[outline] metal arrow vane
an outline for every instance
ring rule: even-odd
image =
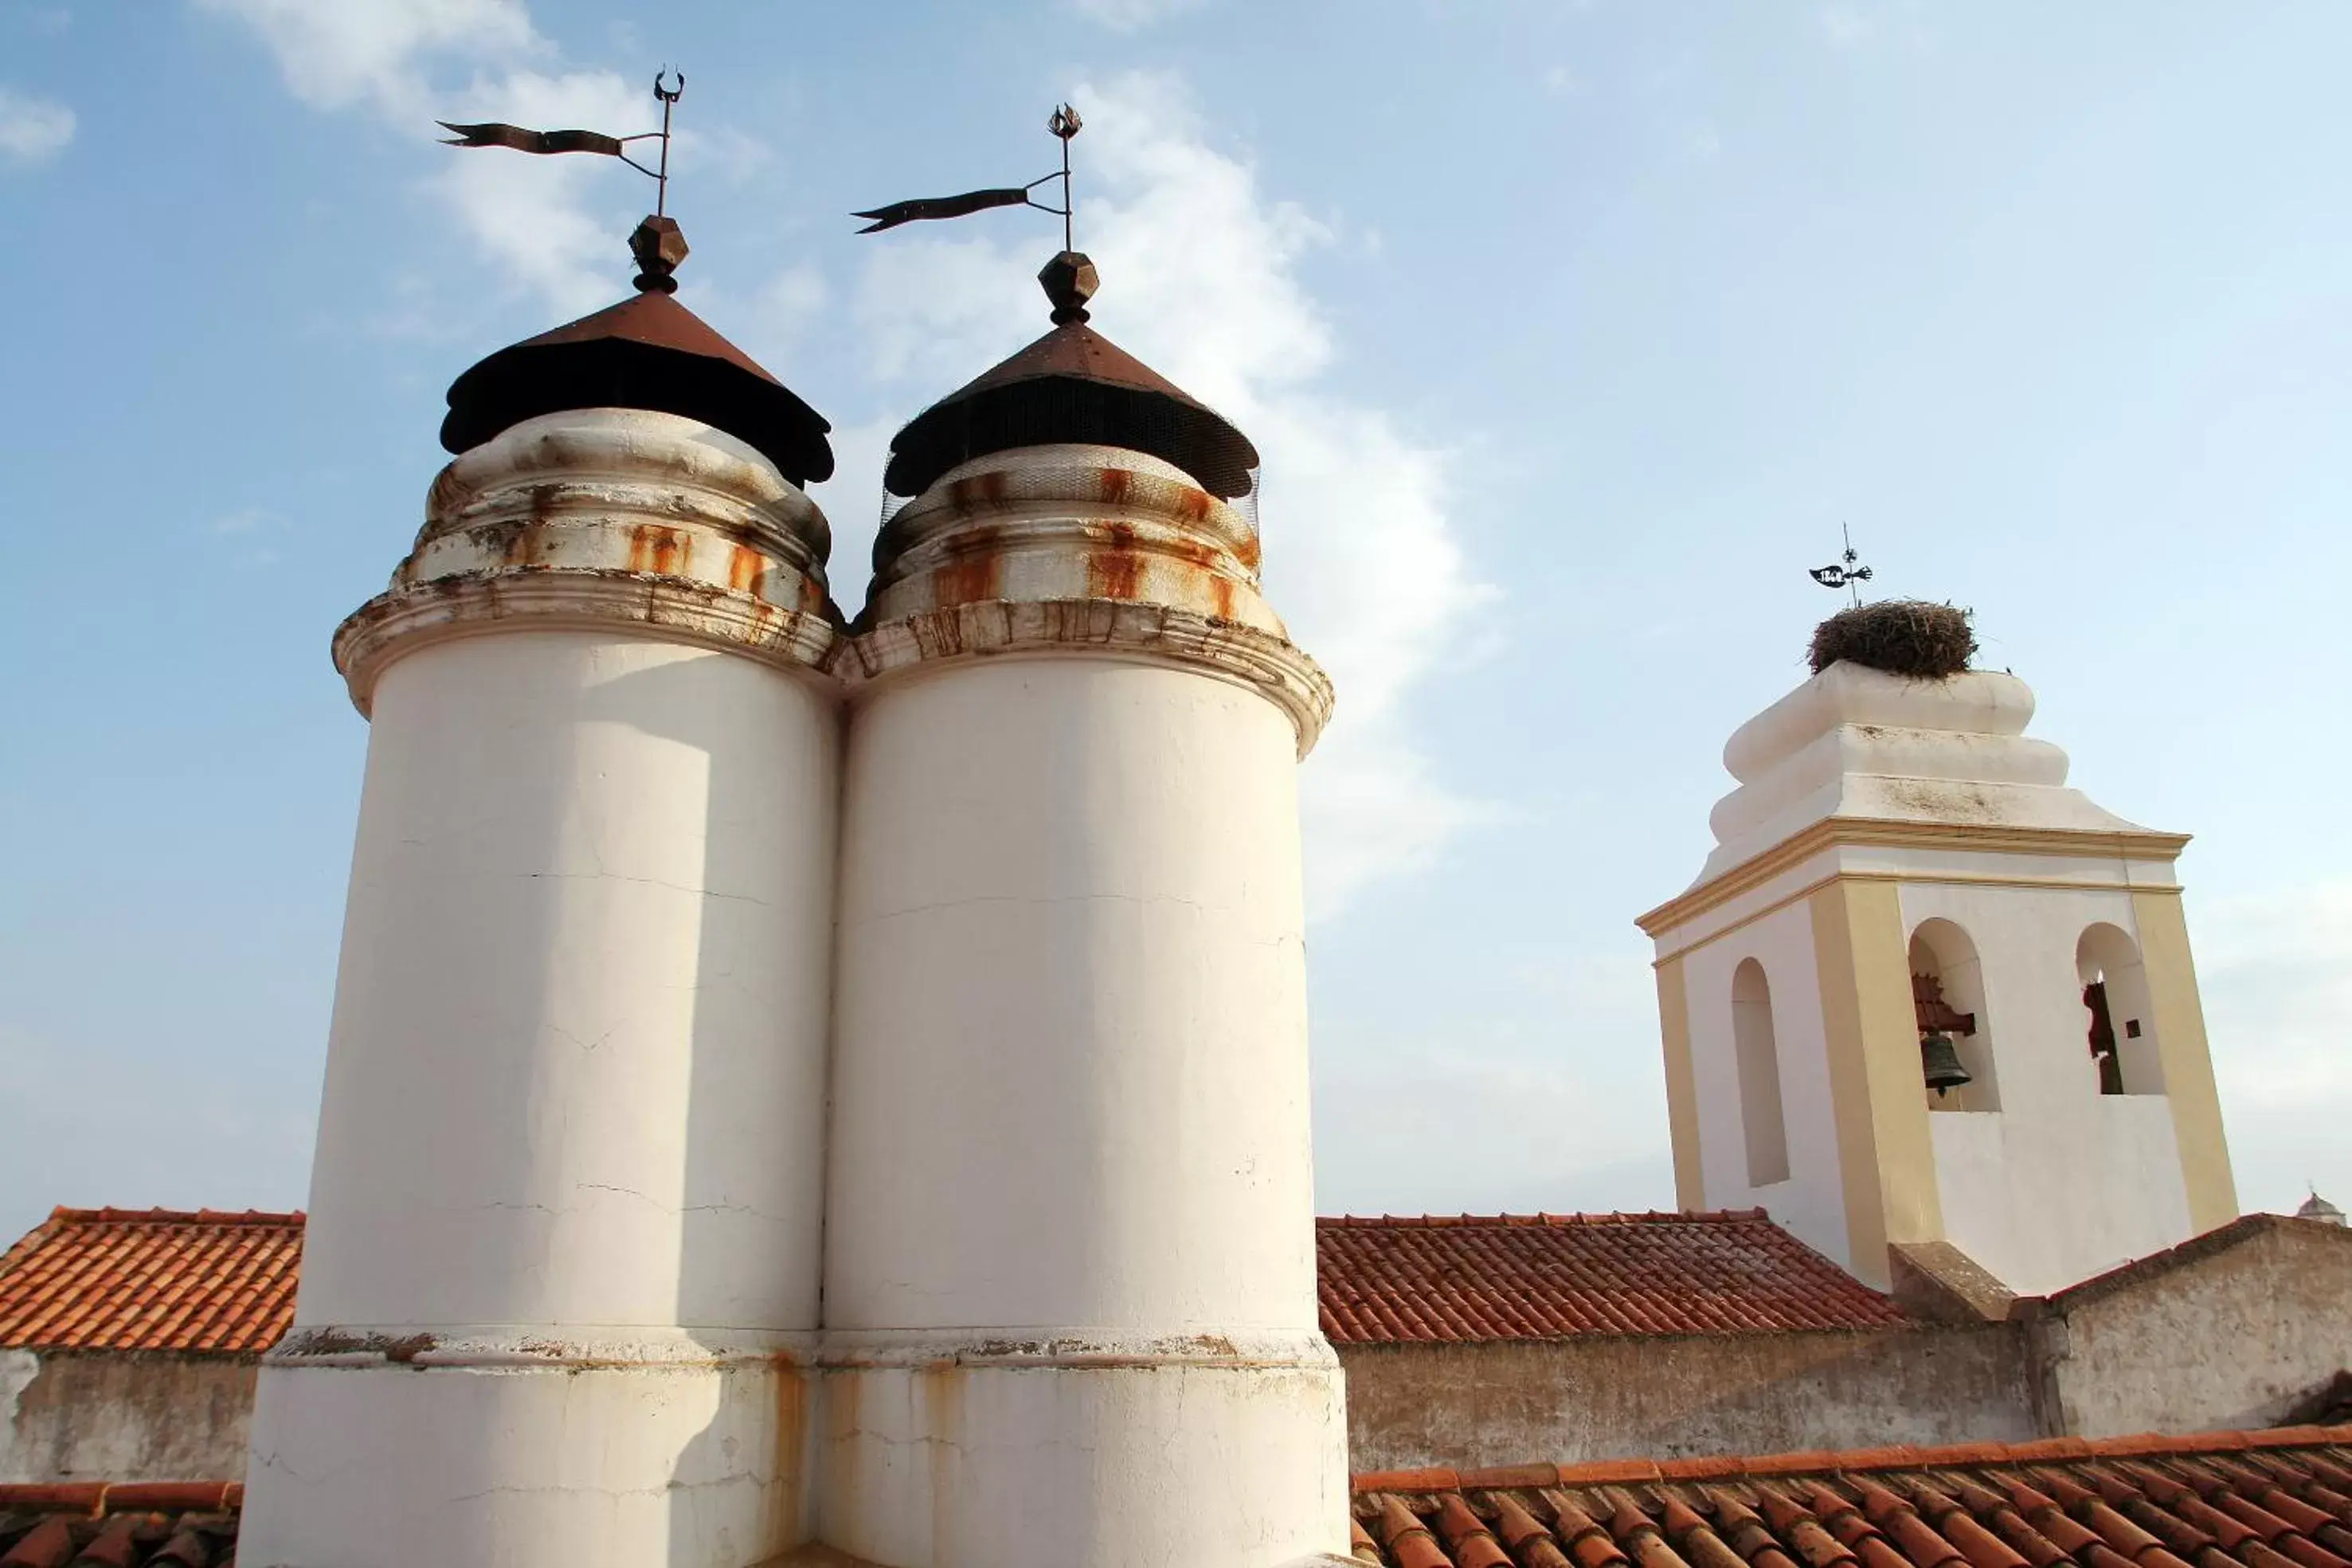
[[[581,129],[535,131],[502,122],[462,123],[436,121],[454,134],[444,144],[466,148],[506,148],[536,154],[585,152],[614,157],[657,182],[656,216],[666,215],[667,170],[670,147],[672,110],[683,92],[684,75],[664,68],[656,73],[652,91],[663,106],[661,130],[619,137]],[[628,154],[628,145],[646,140],[659,140],[660,149],[656,167],[648,167]],[[675,74],[675,86],[665,86],[665,78]]]
[[[1058,106],[1048,120],[1047,130],[1061,141],[1062,168],[1019,187],[988,188],[949,196],[905,200],[852,214],[871,221],[859,234],[878,233],[909,222],[959,217],[998,207],[1029,206],[1065,217],[1065,251],[1072,249],[1072,202],[1069,142],[1083,127],[1076,110],[1066,103]],[[1035,188],[1059,179],[1063,204],[1055,207],[1035,199]]]
[[[1840,562],[1809,570],[1809,575],[1818,583],[1832,589],[1846,587],[1852,591],[1853,602],[1857,607],[1860,603],[1858,584],[1873,578],[1872,569],[1865,565],[1858,565],[1859,558],[1851,542],[1850,530],[1842,525],[1844,545]]]

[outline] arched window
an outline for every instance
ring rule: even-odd
[[[2165,1091],[2161,1061],[2158,1051],[2147,979],[2138,948],[2129,935],[2112,924],[2101,923],[2087,927],[2077,943],[2076,967],[2082,988],[2085,1040],[2101,1093],[2162,1094]]]
[[[1734,972],[1731,989],[1733,1033],[1749,1187],[1759,1187],[1789,1179],[1790,1170],[1777,1050],[1769,985],[1762,965],[1752,957],[1744,960]]]
[[[1914,931],[1909,949],[1915,1010],[1922,1041],[1937,1034],[1953,1042],[1955,1055],[1970,1081],[1939,1094],[1923,1087],[1930,1111],[1998,1111],[2000,1107],[1992,1035],[1980,958],[1965,929],[1948,919],[1924,920]]]

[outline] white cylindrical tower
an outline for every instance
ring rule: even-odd
[[[818,1531],[828,1545],[894,1568],[1011,1568],[1038,1563],[1270,1565],[1347,1549],[1345,1426],[1337,1359],[1317,1329],[1296,763],[1328,716],[1330,686],[1258,594],[1255,528],[1234,506],[1257,461],[1242,434],[1084,326],[1092,268],[1068,255],[1046,269],[1057,330],[913,422],[894,443],[889,487],[915,497],[882,530],[871,601],[839,664],[849,685],[827,1209],[825,1406]]]
[[[240,1555],[257,1564],[745,1567],[805,1538],[809,1360],[820,1306],[823,1107],[838,772],[838,699],[821,668],[836,638],[823,572],[827,528],[800,485],[831,469],[823,421],[668,298],[656,285],[633,301],[486,360],[453,387],[445,443],[462,453],[436,479],[414,552],[337,634],[334,656],[372,729],[341,965],[296,1326],[263,1367]]]

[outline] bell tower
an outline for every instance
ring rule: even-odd
[[[1870,1283],[1888,1284],[1890,1244],[1948,1240],[2021,1294],[2054,1290],[2223,1223],[2238,1212],[2174,863],[2188,837],[2136,827],[2065,786],[2068,758],[2054,744],[2024,736],[2034,701],[2024,682],[1995,671],[1906,672],[1816,653],[1817,674],[1737,730],[1723,756],[1738,786],[1711,813],[1717,844],[1693,886],[1638,921],[1654,943],[1678,1201],[1685,1208],[1757,1206]],[[1944,607],[1868,605],[1845,615],[1942,611]]]

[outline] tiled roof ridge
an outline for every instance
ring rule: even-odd
[[[2124,1261],[2108,1270],[2047,1295],[2048,1302],[2079,1303],[2126,1287],[2149,1276],[2164,1273],[2235,1247],[2257,1233],[2292,1226],[2297,1235],[2326,1236],[2352,1243],[2352,1228],[2263,1211],[2242,1214],[2226,1223],[2163,1249]]]
[[[130,1482],[0,1483],[0,1512],[32,1511],[84,1513],[90,1517],[102,1517],[110,1512],[233,1511],[241,1508],[246,1486],[239,1480]]]
[[[59,1225],[131,1224],[137,1223],[173,1224],[195,1224],[224,1227],[253,1225],[298,1226],[307,1223],[305,1211],[268,1211],[258,1210],[227,1211],[201,1208],[194,1211],[164,1208],[131,1209],[112,1207],[78,1208],[60,1206],[53,1208],[48,1223]]]
[[[1317,1225],[1318,1322],[1333,1344],[1475,1343],[1618,1335],[1717,1334],[1792,1330],[1841,1331],[1912,1326],[1899,1305],[1778,1225],[1760,1208],[1724,1210],[1559,1215],[1438,1216],[1321,1218]]]
[[[1354,1473],[1349,1482],[1355,1494],[1436,1492],[1556,1487],[1593,1487],[1792,1475],[1815,1475],[1980,1466],[2021,1466],[2056,1461],[2208,1454],[2352,1445],[2352,1424],[2169,1435],[2150,1433],[2099,1438],[2055,1437],[2011,1443],[1989,1441],[1937,1446],[1900,1446],[1843,1450],[1807,1450],[1763,1456],[1727,1455],[1674,1459],[1605,1459],[1562,1465],[1541,1463],[1470,1469],[1435,1468]]]
[[[1342,1228],[1440,1228],[1482,1226],[1639,1225],[1682,1222],[1726,1223],[1769,1220],[1766,1210],[1759,1207],[1743,1209],[1648,1211],[1538,1212],[1530,1214],[1444,1214],[1360,1216],[1352,1214],[1317,1217],[1318,1227]]]

